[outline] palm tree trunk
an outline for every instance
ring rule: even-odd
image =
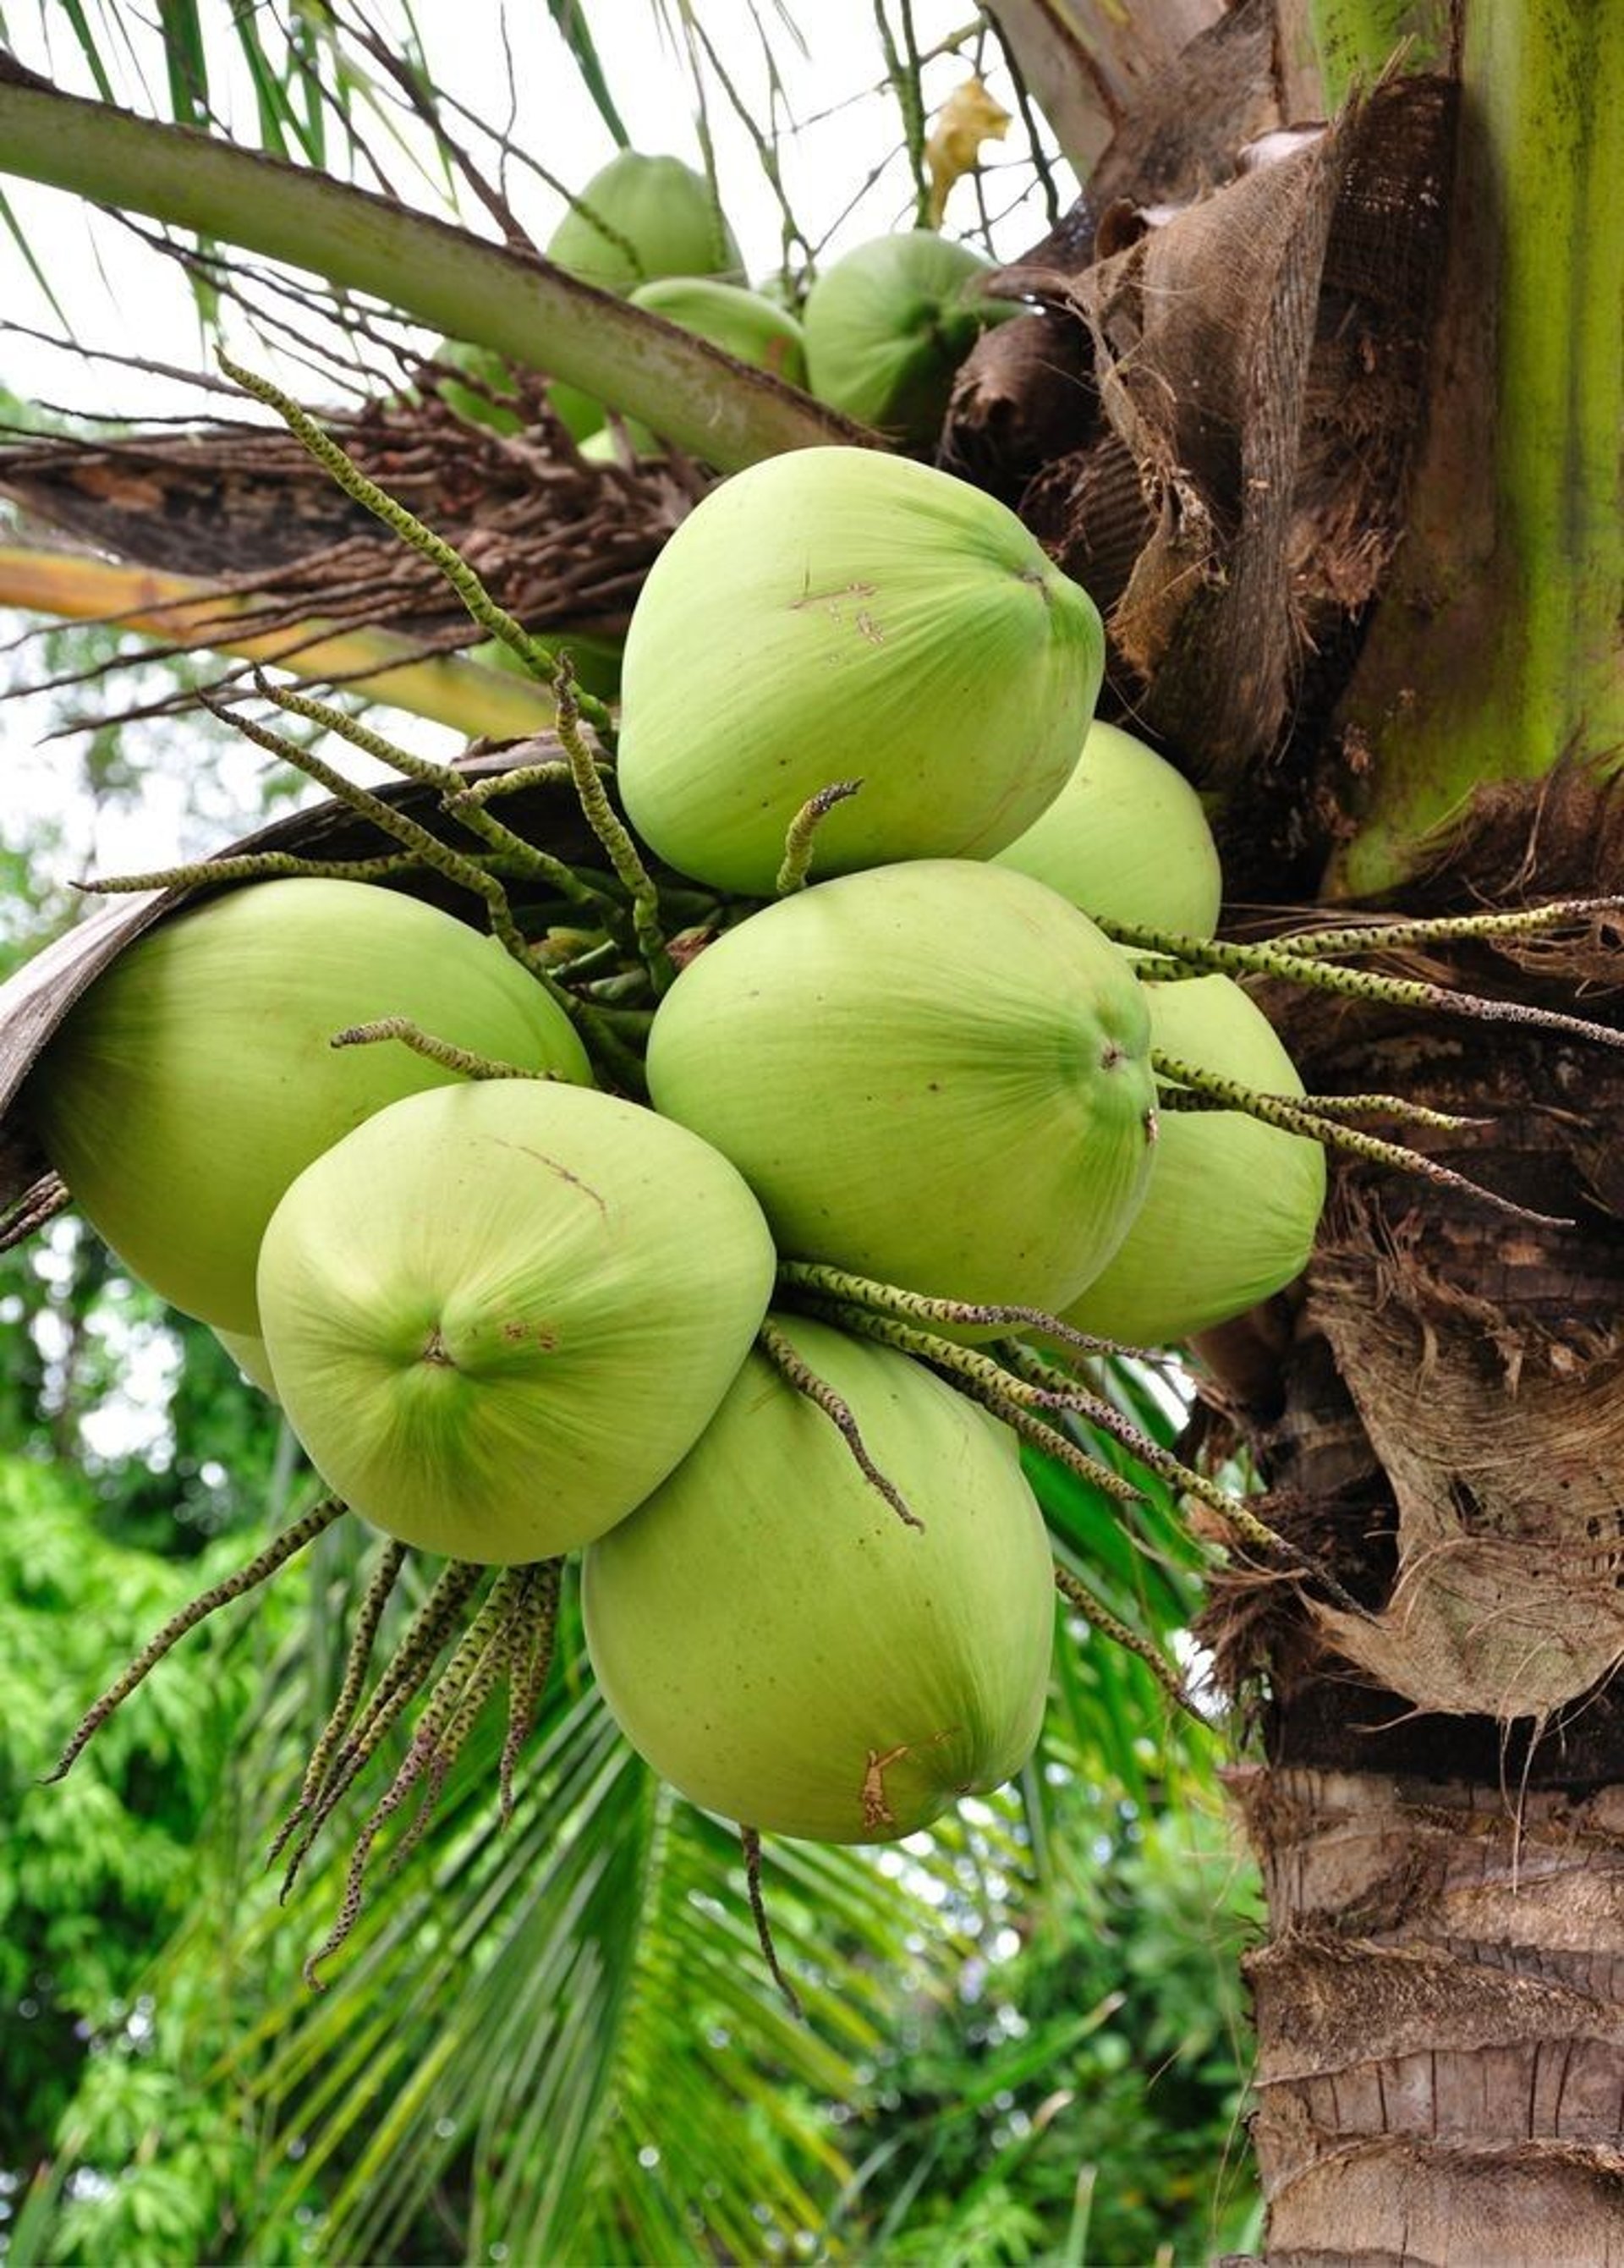
[[[1342,1174],[1302,1303],[1277,1324],[1272,1360],[1243,1366],[1260,1329],[1209,1342],[1214,1380],[1267,1460],[1278,1518],[1367,1605],[1359,1619],[1241,1580],[1216,1603],[1214,1624],[1231,1675],[1258,1697],[1267,1762],[1236,1775],[1236,1792],[1266,1880],[1269,1936],[1249,1963],[1258,2029],[1256,2149],[1270,2212],[1268,2262],[1594,2263],[1624,2257],[1624,1718],[1608,1679],[1624,1646],[1620,1609],[1624,1240],[1617,1174],[1601,1138],[1573,1142],[1576,1125],[1607,1125],[1624,1085],[1617,1057],[1584,1064],[1557,1045],[1472,1044],[1441,1027],[1338,1043],[1322,1030],[1304,1049],[1312,1081],[1400,1076],[1448,1108],[1475,1097],[1495,1120],[1453,1163],[1584,1223],[1567,1231],[1534,1231],[1462,1202]]]
[[[1619,1787],[1517,1789],[1492,1782],[1299,1764],[1250,1774],[1238,1791],[1264,1864],[1272,1936],[1249,1965],[1260,2036],[1253,2139],[1269,2205],[1269,2268],[1339,2263],[1608,2264],[1624,2258],[1624,1795]]]
[[[1609,1138],[1624,1091],[1620,1057],[1476,1024],[1388,1025],[1286,1008],[1288,1035],[1311,1089],[1393,1091],[1488,1122],[1439,1154],[1496,1190],[1576,1225],[1545,1227],[1348,1171],[1337,1175],[1322,1244],[1299,1298],[1208,1342],[1211,1395],[1257,1454],[1277,1519],[1366,1609],[1353,1616],[1241,1575],[1216,1598],[1212,1631],[1226,1675],[1259,1712],[1265,1761],[1236,1774],[1236,1791],[1268,1893],[1268,1937],[1249,1962],[1259,2035],[1254,2139],[1267,2200],[1268,2264],[1604,2263],[1624,2259],[1624,1714],[1608,1683],[1624,1653],[1624,1184]],[[1606,6],[1518,3],[1457,8],[1451,67],[1461,91],[1448,254],[1429,365],[1426,428],[1396,566],[1319,759],[1319,789],[1349,817],[1331,863],[1331,894],[1370,891],[1427,913],[1618,888],[1623,803],[1608,784],[1624,734],[1620,431],[1623,423],[1624,195],[1597,104],[1624,67],[1624,19]],[[1532,960],[1458,961],[1453,981],[1601,1014],[1617,984],[1616,925],[1599,920],[1587,939]],[[1347,34],[1356,4],[1319,9]]]

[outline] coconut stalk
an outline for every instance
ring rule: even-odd
[[[704,461],[728,471],[789,448],[874,439],[863,429],[692,335],[570,277],[538,256],[508,251],[454,225],[264,154],[248,152],[209,136],[143,119],[117,107],[66,94],[0,55],[0,163],[6,171],[312,271],[338,288],[369,294],[424,324],[562,379],[651,426]]]
[[[0,548],[0,605],[129,630],[173,649],[202,650],[274,666],[305,680],[342,683],[349,691],[449,726],[470,738],[520,739],[546,730],[554,720],[553,699],[543,686],[455,655],[423,656],[418,644],[403,634],[372,627],[340,630],[314,617],[259,633],[247,627],[263,603],[197,578],[21,546]]]

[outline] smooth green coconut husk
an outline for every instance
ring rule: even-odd
[[[743,257],[707,178],[675,157],[628,151],[621,151],[585,183],[548,239],[544,255],[555,265],[597,288],[624,296],[643,284],[665,276],[712,276],[743,283]]]
[[[627,296],[642,284],[669,276],[714,276],[743,284],[743,257],[706,178],[674,157],[622,151],[587,182],[549,239],[545,257],[577,279],[619,296]],[[578,388],[560,382],[548,390],[553,405],[577,442],[603,425],[603,406]]]
[[[983,328],[1024,311],[1017,303],[988,299],[983,290],[991,268],[972,247],[926,230],[912,230],[871,239],[842,255],[814,281],[802,309],[810,387],[815,396],[906,446],[934,442],[941,429],[956,372]]]
[[[624,646],[623,636],[576,630],[567,625],[548,626],[539,634],[551,651],[568,653],[573,668],[575,684],[583,691],[611,703],[618,698]],[[478,642],[467,650],[467,659],[534,681],[533,674],[503,640],[493,637]],[[608,445],[601,453],[611,456],[615,453],[606,432],[594,438]],[[583,453],[599,453],[591,440],[584,447]]]
[[[753,467],[710,491],[661,550],[634,608],[623,666],[619,786],[632,824],[664,860],[719,889],[766,897],[774,890],[788,831],[804,804],[834,782],[861,782],[819,825],[811,871],[820,877],[905,858],[985,857],[1016,838],[1055,797],[1075,765],[1099,687],[1105,647],[1099,615],[1088,594],[1055,567],[1012,512],[987,494],[934,468],[869,450],[832,447],[790,452]]]
[[[1126,1233],[1149,1180],[1155,1125],[1148,1008],[1128,962],[1084,915],[1031,878],[982,862],[925,860],[878,868],[814,887],[759,911],[699,953],[660,1003],[650,1030],[646,1066],[654,1104],[731,1157],[757,1194],[786,1256],[827,1263],[935,1297],[1060,1308],[1100,1270]]]
[[[1053,802],[1020,836],[994,855],[998,862],[1038,878],[1096,918],[1166,930],[1204,939],[1215,935],[1222,902],[1223,881],[1217,849],[1199,795],[1178,770],[1147,744],[1117,725],[1097,720],[1089,727],[1077,765]]]
[[[1043,1712],[1054,1627],[1053,1570],[1041,1519],[1008,1432],[910,1359],[801,1318],[776,1319],[807,1366],[846,1401],[870,1455],[922,1525],[909,1528],[864,1476],[829,1417],[753,1353],[693,1451],[636,1513],[587,1550],[582,1577],[587,1647],[609,1706],[634,1748],[698,1805],[764,1830],[838,1844],[897,1839],[926,1825],[961,1795],[994,1789],[1019,1770],[1033,1749]]]
[[[1077,1329],[1145,1347],[1173,1343],[1249,1309],[1297,1278],[1308,1260],[1324,1201],[1326,1175],[1322,1145],[1235,1111],[1183,1112],[1165,1110],[1145,1198],[1114,1257],[1062,1314]],[[1154,1047],[1167,1056],[1268,1094],[1293,1097],[1304,1093],[1301,1078],[1266,1016],[1230,977],[1217,975],[1173,983],[1145,984]]]
[[[783,306],[746,288],[701,276],[659,278],[630,292],[630,304],[668,320],[749,364],[799,388],[807,385],[804,341],[800,322]],[[663,450],[658,436],[646,425],[629,419],[622,421],[628,444],[636,455],[658,455]],[[620,452],[607,428],[581,441],[582,453],[591,459],[614,460]]]
[[[805,387],[806,376],[804,330],[798,320],[784,307],[748,289],[709,276],[671,275],[639,286],[628,294],[631,305],[658,315],[790,385]]]
[[[262,1338],[256,1334],[217,1329],[214,1335],[245,1377],[274,1401],[279,1400],[268,1354]]]
[[[511,436],[523,430],[523,418],[499,397],[512,394],[515,376],[506,359],[491,349],[445,337],[437,342],[432,358],[437,363],[462,372],[480,383],[467,386],[453,379],[439,381],[439,397],[467,423],[483,426],[501,435]]]
[[[349,881],[299,877],[235,888],[146,932],[125,950],[70,1011],[29,1079],[25,1102],[41,1145],[85,1217],[124,1263],[172,1304],[222,1330],[258,1333],[254,1272],[261,1235],[284,1189],[312,1160],[384,1105],[454,1076],[396,1042],[333,1049],[333,1035],[362,1023],[398,1016],[460,1048],[528,1070],[590,1084],[591,1066],[567,1017],[496,942],[441,911],[394,891]]]
[[[377,1115],[311,1165],[289,1189],[264,1234],[258,1283],[264,1335],[284,1412],[323,1478],[360,1514],[408,1545],[481,1563],[522,1564],[553,1557],[601,1533],[640,1503],[694,1442],[746,1356],[770,1296],[776,1259],[761,1211],[733,1167],[691,1134],[641,1107],[592,1089],[532,1080],[489,1080],[415,1095]]]

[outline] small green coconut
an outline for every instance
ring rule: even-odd
[[[661,277],[630,292],[629,303],[669,321],[731,354],[738,360],[804,389],[806,375],[803,335],[799,321],[783,306],[747,289],[708,277]],[[636,456],[655,456],[663,453],[658,436],[642,422],[624,419],[626,441]],[[621,451],[606,426],[579,443],[582,453],[590,459],[613,461]]]
[[[537,634],[548,647],[557,652],[568,652],[573,666],[575,684],[580,690],[608,702],[618,698],[624,646],[624,636],[577,629],[566,624],[548,625]],[[467,650],[467,659],[537,681],[520,659],[503,640],[494,637],[479,641]],[[607,432],[594,438],[608,442]],[[589,442],[583,453],[593,448]]]
[[[1104,629],[1090,596],[1055,567],[1016,516],[988,494],[934,468],[869,450],[834,447],[789,452],[751,468],[709,492],[659,553],[634,609],[625,655],[618,781],[632,825],[666,862],[719,889],[764,896],[773,892],[790,824],[808,799],[835,782],[862,783],[817,828],[812,871],[819,877],[908,857],[986,857],[1016,838],[1057,795],[1075,765],[1101,681]]]
[[[1172,931],[1205,940],[1216,932],[1224,887],[1218,854],[1200,796],[1175,767],[1142,740],[1117,725],[1096,720],[1089,728],[1077,767],[1053,802],[1020,836],[994,855],[1000,863],[1037,877],[1096,918]]]
[[[807,296],[802,313],[811,389],[819,399],[907,446],[934,442],[940,431],[957,370],[985,327],[1022,312],[1017,303],[988,299],[983,290],[991,268],[973,248],[926,229],[891,233],[854,247],[818,276]]]
[[[356,1025],[398,1016],[460,1048],[528,1070],[590,1084],[591,1066],[567,1017],[493,939],[401,892],[313,876],[254,884],[220,895],[137,937],[71,1009],[28,1080],[24,1101],[43,1148],[91,1224],[136,1274],[175,1306],[222,1330],[258,1333],[254,1275],[262,1230],[286,1187],[312,1160],[384,1105],[455,1076],[395,1042],[333,1049],[332,1036]]]
[[[217,1330],[213,1334],[244,1376],[273,1401],[280,1400],[263,1339],[256,1334]]]
[[[514,387],[513,372],[505,358],[491,349],[445,337],[435,346],[433,360],[464,373],[476,383],[464,384],[454,379],[439,380],[438,390],[441,399],[467,423],[485,427],[505,437],[523,431],[523,420],[506,402]]]
[[[666,277],[716,277],[743,284],[743,257],[706,178],[673,156],[648,154],[623,150],[586,183],[551,235],[545,257],[577,279],[624,298],[643,284]],[[561,382],[549,388],[549,399],[576,440],[583,440],[603,425],[603,406],[578,388]]]
[[[981,862],[920,860],[845,876],[775,902],[726,932],[690,961],[658,1007],[650,1035],[646,1071],[656,1108],[703,1136],[735,1162],[760,1198],[783,1251],[941,1298],[1060,1308],[1097,1275],[1125,1234],[1150,1177],[1155,1123],[1148,1009],[1128,963],[1084,915],[1032,878]]]
[[[659,278],[637,287],[629,295],[630,304],[654,313],[788,384],[804,387],[807,378],[802,324],[783,306],[750,290],[709,276],[675,276]]]
[[[582,1574],[586,1638],[594,1669],[616,1720],[646,1761],[698,1805],[764,1830],[837,1844],[894,1840],[925,1826],[963,1794],[992,1790],[1021,1769],[1034,1747],[1045,1704],[1054,1626],[1053,1572],[1042,1521],[1009,1432],[910,1359],[800,1318],[776,1319],[805,1362],[846,1401],[871,1457],[922,1525],[909,1528],[865,1477],[830,1418],[753,1353],[689,1456],[635,1514],[588,1549]]]
[[[1165,1112],[1143,1203],[1112,1260],[1064,1312],[1064,1319],[1083,1330],[1143,1347],[1174,1343],[1246,1310],[1292,1281],[1307,1263],[1325,1198],[1326,1165],[1322,1145],[1236,1111]],[[1217,976],[1144,986],[1155,1049],[1170,1057],[1268,1094],[1293,1097],[1304,1093],[1300,1076],[1266,1016],[1231,978]]]
[[[355,1511],[398,1539],[427,1550],[488,1564],[530,1563],[577,1546],[627,1515],[692,1447],[745,1358],[772,1291],[775,1256],[760,1210],[733,1167],[691,1134],[636,1105],[589,1089],[539,1080],[489,1080],[415,1094],[378,1114],[314,1161],[289,1188],[264,1234],[257,1285],[264,1335],[283,1410],[320,1472]]]
[[[712,276],[743,282],[743,256],[706,178],[675,157],[624,150],[594,174],[577,194],[547,243],[545,257],[577,279],[623,297],[641,284],[665,276]]]

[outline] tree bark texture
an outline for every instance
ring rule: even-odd
[[[1268,2268],[1391,2264],[1510,2268],[1624,2261],[1624,1705],[1613,1675],[1624,1642],[1624,1182],[1612,1131],[1624,1106],[1624,1055],[1530,1027],[1396,1015],[1304,996],[1270,1003],[1312,1089],[1397,1092],[1482,1123],[1412,1139],[1478,1182],[1572,1224],[1541,1228],[1464,1193],[1356,1167],[1338,1171],[1316,1260],[1293,1296],[1204,1342],[1209,1395],[1257,1455],[1275,1521],[1354,1594],[1357,1614],[1253,1572],[1218,1590],[1210,1631],[1229,1683],[1254,1698],[1266,1762],[1237,1772],[1234,1785],[1268,1892],[1268,1937],[1249,1962],[1259,2036],[1254,2138],[1268,2209]],[[1619,797],[1576,774],[1483,802],[1473,846],[1417,901],[1433,910],[1525,878],[1531,896],[1583,892],[1618,871]],[[1451,982],[1606,1018],[1616,1003],[1616,925],[1605,915],[1568,942],[1457,959]]]
[[[1419,2261],[1455,2268],[1513,2268],[1624,2262],[1624,1787],[1570,1793],[1302,1766],[1238,1775],[1236,1788],[1263,1861],[1272,1936],[1248,1964],[1260,2033],[1253,2139],[1269,2205],[1269,2268],[1358,2268]]]

